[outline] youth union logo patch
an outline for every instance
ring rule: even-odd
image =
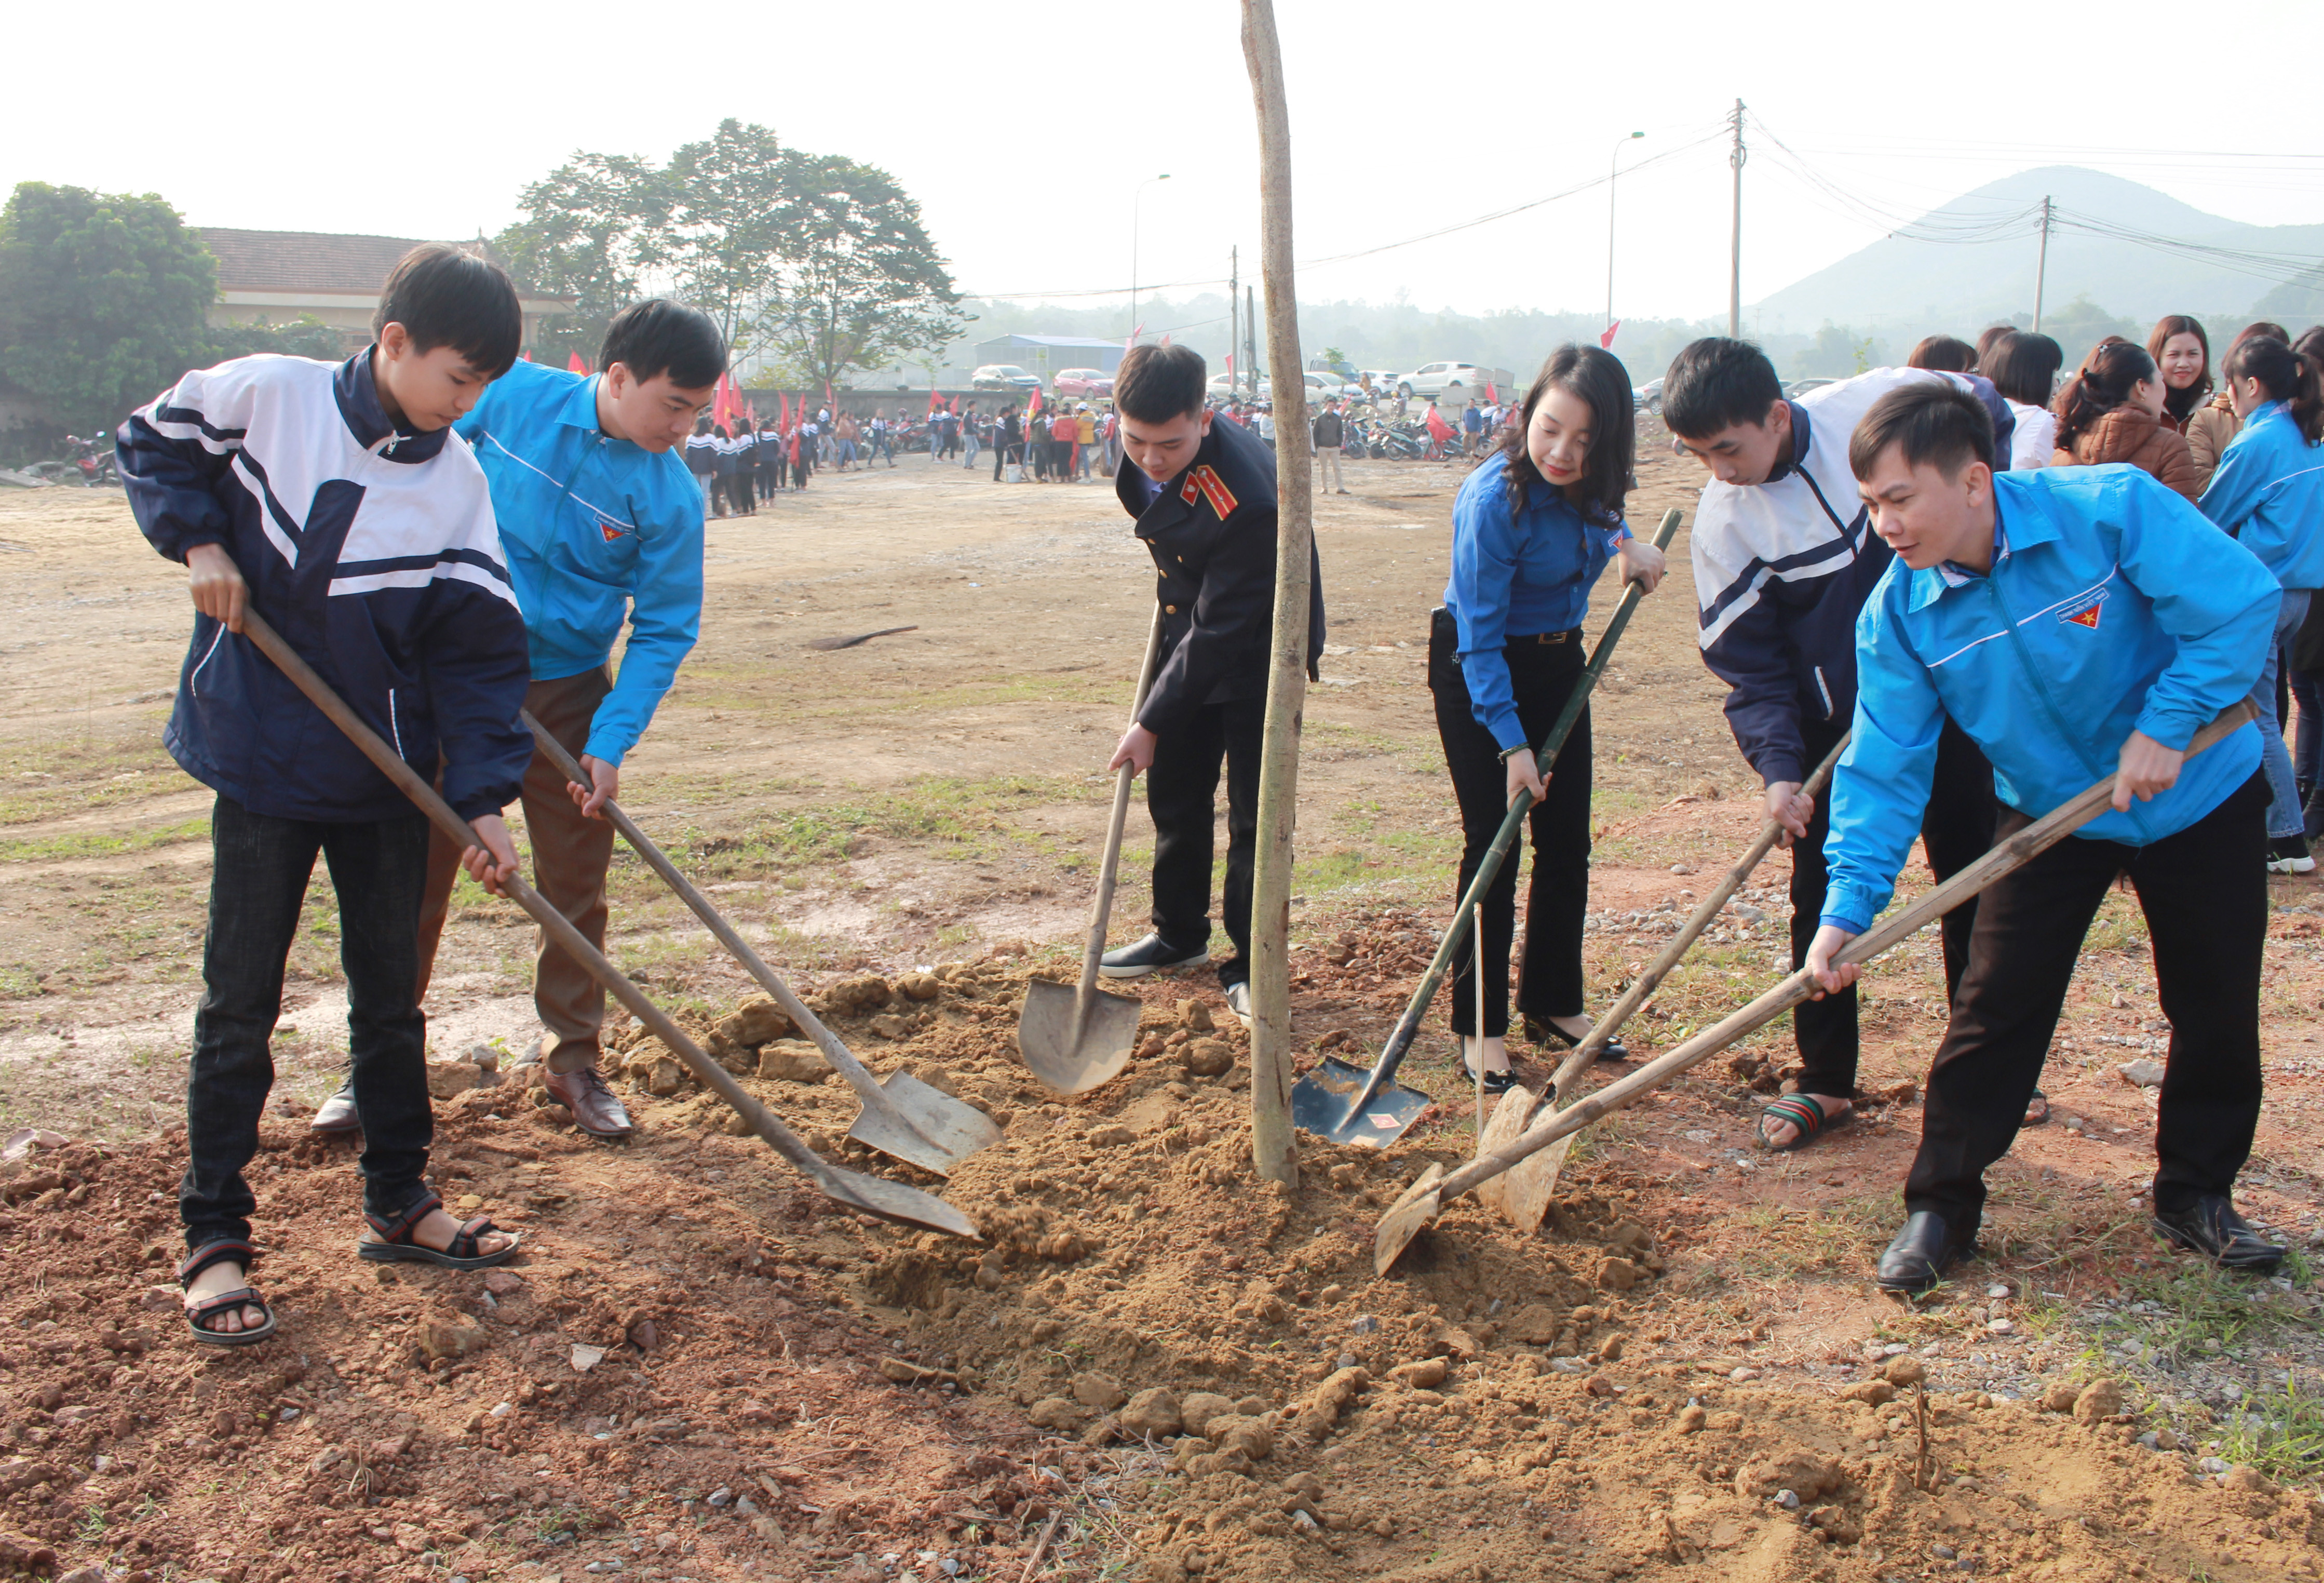
[[[2102,591],[2085,605],[2061,612],[2059,618],[2061,622],[2097,631],[2100,625],[2106,594]]]

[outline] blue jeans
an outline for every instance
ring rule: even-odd
[[[269,1041],[280,1016],[286,961],[318,853],[327,861],[337,899],[343,967],[347,979],[353,1084],[364,1127],[364,1208],[375,1217],[397,1217],[421,1198],[433,1125],[424,1065],[424,1018],[417,1004],[418,927],[429,844],[429,823],[420,814],[374,822],[318,823],[260,815],[221,795],[213,812],[214,869],[203,963],[205,991],[197,1014],[188,1086],[188,1166],[180,1186],[180,1211],[189,1249],[217,1238],[249,1239],[255,1199],[242,1173],[257,1148],[261,1112],[274,1078]]]
[[[973,430],[964,434],[964,467],[972,468],[975,466],[981,440]]]
[[[2302,589],[2283,591],[2273,638],[2249,700],[2257,711],[2263,736],[2263,767],[2272,796],[2267,816],[2267,833],[2271,840],[2303,835],[2303,816],[2290,754],[2276,710],[2276,676],[2284,649],[2294,639],[2305,618],[2312,591]]]

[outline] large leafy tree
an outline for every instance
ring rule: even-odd
[[[641,159],[584,153],[522,191],[519,203],[523,217],[494,239],[516,278],[535,291],[576,299],[575,310],[545,318],[535,355],[559,364],[575,352],[594,365],[610,323],[621,310],[644,294],[642,282],[653,253],[650,244],[668,215],[660,171]]]
[[[815,383],[837,379],[848,368],[868,368],[933,356],[958,333],[965,320],[953,282],[922,222],[919,208],[886,171],[837,156],[791,154],[785,162],[785,250],[778,302],[770,305],[768,343],[784,371]]]
[[[518,274],[538,289],[580,297],[581,308],[549,322],[550,347],[594,358],[611,317],[650,290],[668,291],[717,319],[739,361],[761,357],[800,384],[843,383],[848,371],[935,356],[965,319],[944,262],[927,236],[918,206],[887,171],[839,157],[786,149],[770,128],[728,118],[710,139],[682,146],[663,167],[633,158],[583,153],[523,192],[523,218],[497,239]]]
[[[107,429],[204,358],[210,347],[205,313],[216,296],[216,263],[173,208],[156,195],[115,195],[28,181],[18,186],[0,216],[0,375],[37,398],[58,421],[83,433]]]

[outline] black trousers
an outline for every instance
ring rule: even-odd
[[[383,1217],[398,1216],[420,1198],[433,1125],[424,1066],[424,1019],[415,1001],[418,926],[430,826],[420,814],[369,823],[315,823],[262,816],[221,795],[213,813],[214,870],[204,956],[205,993],[196,1017],[188,1090],[189,1163],[180,1187],[180,1210],[189,1249],[220,1237],[247,1240],[255,1199],[242,1173],[256,1150],[261,1112],[274,1078],[269,1041],[281,1013],[286,961],[318,852],[328,866],[337,903],[342,964],[347,979],[352,1077],[365,1143],[361,1159],[365,1211]]]
[[[2087,929],[2117,874],[2127,874],[2148,925],[2162,1007],[2172,1029],[2160,1101],[2154,1199],[2157,1209],[2181,1210],[2200,1194],[2227,1194],[2252,1146],[2263,1091],[2257,1002],[2268,906],[2264,864],[2268,786],[2257,774],[2193,826],[2144,848],[2070,837],[1983,893],[1967,969],[1929,1079],[1923,1136],[1904,1191],[1907,1210],[1941,1213],[1957,1235],[1978,1225],[1986,1195],[1983,1171],[2009,1149],[2043,1065]],[[2005,809],[1997,833],[2003,839],[2033,822],[2024,813]]]
[[[1588,893],[1592,756],[1591,716],[1586,706],[1567,738],[1541,801],[1527,814],[1533,863],[1526,905],[1526,946],[1517,977],[1518,1011],[1536,1018],[1580,1015],[1584,1008],[1581,949]],[[1450,612],[1440,608],[1432,618],[1427,671],[1439,731],[1462,819],[1464,839],[1457,896],[1466,894],[1507,812],[1506,770],[1493,735],[1476,720],[1457,652],[1457,625]],[[1505,648],[1522,727],[1537,752],[1587,662],[1581,631],[1574,628],[1548,643],[1530,637],[1513,639]],[[1481,901],[1485,1036],[1505,1035],[1509,1023],[1508,967],[1515,930],[1515,898],[1520,855],[1512,850]],[[1477,943],[1473,934],[1452,988],[1451,1028],[1458,1035],[1475,1034]]]
[[[1265,699],[1255,697],[1204,706],[1194,712],[1184,727],[1157,734],[1155,757],[1148,773],[1147,801],[1156,830],[1151,920],[1156,931],[1168,946],[1188,953],[1205,945],[1209,940],[1216,793],[1223,764],[1228,790],[1228,847],[1222,905],[1222,921],[1235,953],[1217,967],[1222,986],[1231,986],[1250,978],[1250,930]]]
[[[1922,834],[1932,873],[1940,883],[1974,862],[1992,847],[1998,811],[1989,764],[1976,744],[1948,717],[1943,727]],[[1797,1087],[1805,1093],[1852,1097],[1856,1090],[1859,1048],[1857,995],[1852,986],[1839,994],[1800,1004],[1793,1012],[1795,1041],[1803,1069]],[[1818,799],[1805,839],[1793,845],[1791,945],[1793,970],[1802,967],[1820,923],[1828,882],[1824,848],[1829,833],[1829,795]],[[1940,927],[1949,1003],[1958,989],[1965,968],[1979,902],[1975,897],[1944,915]],[[1802,721],[1811,773],[1847,731],[1846,723]]]

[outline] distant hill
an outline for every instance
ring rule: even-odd
[[[1953,244],[1887,237],[1767,297],[1746,315],[1759,335],[1810,334],[1827,321],[1865,333],[1936,326],[1968,334],[1987,323],[2032,312],[2038,239],[2030,235],[1997,241]],[[2324,224],[2262,227],[2223,219],[2135,181],[2076,166],[2029,170],[1982,187],[1932,211],[1927,222],[1941,225],[1997,219],[2050,197],[2063,208],[2146,234],[2218,246],[2324,259]],[[2116,315],[2144,322],[2171,311],[2237,317],[2276,288],[2277,282],[2210,262],[2069,228],[2052,232],[2049,251],[2045,306],[2053,311],[2081,296]]]

